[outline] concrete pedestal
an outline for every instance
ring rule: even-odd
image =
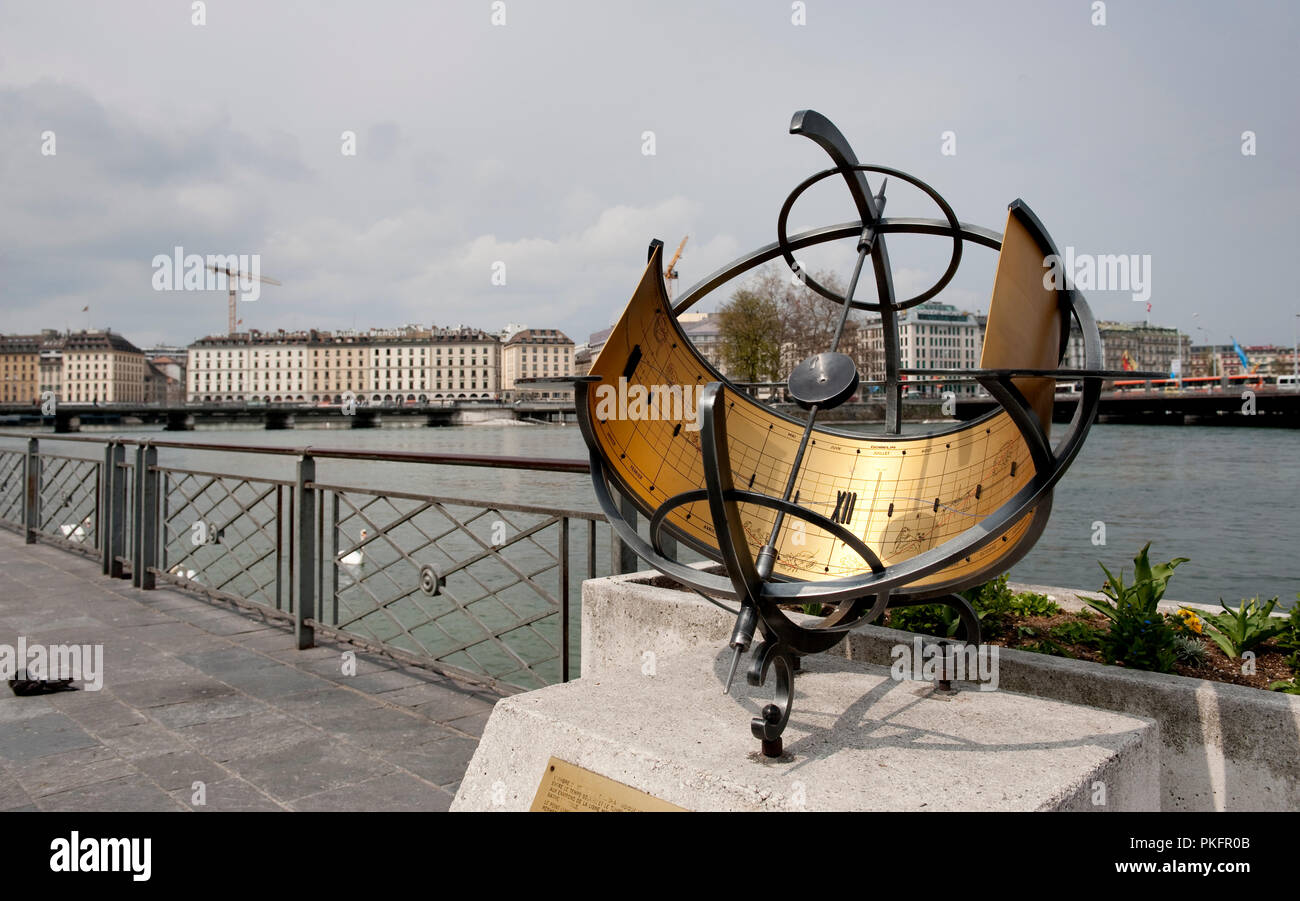
[[[971,685],[954,695],[938,695],[928,682],[894,681],[887,669],[825,655],[806,658],[796,679],[794,712],[784,734],[785,756],[774,760],[761,757],[748,722],[771,698],[773,674],[765,688],[750,688],[740,672],[729,696],[721,693],[731,655],[723,645],[699,646],[665,658],[646,658],[640,666],[606,669],[573,682],[507,698],[496,704],[451,810],[528,810],[552,755],[690,810],[1151,810],[1159,809],[1158,734],[1150,720],[1002,691],[981,692]]]

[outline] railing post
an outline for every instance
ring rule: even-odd
[[[117,443],[111,438],[105,443],[103,460],[101,464],[100,491],[99,491],[96,526],[100,544],[102,567],[102,573],[107,576],[110,572],[111,550],[111,511],[114,464],[114,449]]]
[[[622,574],[634,572],[639,569],[638,558],[635,552],[623,542],[615,537],[617,552],[616,574]],[[632,529],[636,529],[638,512],[630,497],[626,494],[620,494],[620,511],[624,519]]]
[[[330,528],[331,539],[328,546],[331,556],[329,563],[331,612],[330,621],[332,625],[338,626],[339,567],[337,563],[338,549],[339,498],[337,491],[333,491],[329,494],[331,499]],[[320,552],[323,561],[326,547],[322,546]]]
[[[568,682],[570,670],[570,620],[569,553],[569,517],[563,516],[560,522],[559,549],[559,567],[562,645],[561,651],[562,661],[562,682]]]
[[[294,614],[296,645],[299,650],[314,647],[314,629],[308,621],[315,619],[316,531],[313,527],[316,510],[317,490],[309,484],[315,481],[315,459],[305,452],[298,460],[295,496],[297,502],[296,517],[296,561],[297,595]]]
[[[155,574],[152,570],[157,563],[157,532],[158,494],[157,449],[146,442],[137,446],[136,457],[136,478],[134,500],[132,583],[134,587],[151,591],[155,586]]]
[[[106,476],[106,494],[104,536],[104,573],[114,578],[123,578],[123,568],[121,560],[125,549],[125,523],[127,504],[127,474],[125,466],[125,446],[118,440],[111,440],[106,450],[106,462],[108,469]]]
[[[38,439],[32,436],[28,441],[25,470],[24,514],[25,544],[33,544],[36,540],[36,535],[39,527],[40,489],[41,466]]]

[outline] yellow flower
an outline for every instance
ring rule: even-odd
[[[1184,625],[1193,632],[1198,634],[1202,633],[1202,622],[1199,616],[1193,611],[1184,608],[1179,610],[1177,615],[1183,617]]]

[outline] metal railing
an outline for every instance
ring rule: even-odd
[[[441,473],[471,467],[518,473],[589,473],[585,460],[227,445],[142,439],[0,432],[0,527],[101,560],[102,571],[148,591],[161,582],[262,611],[294,625],[299,649],[311,648],[319,631],[392,657],[508,690],[534,688],[571,678],[578,645],[571,611],[578,573],[586,578],[633,569],[637,563],[596,512],[381,488],[348,478],[319,480],[316,466],[324,461],[408,464]],[[221,465],[199,466],[158,458],[186,452],[219,452]],[[293,471],[271,474],[238,470],[268,469],[287,457]]]

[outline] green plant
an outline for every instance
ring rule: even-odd
[[[980,622],[985,639],[999,637],[1008,632],[1014,616],[1013,610],[1014,594],[1007,586],[1008,576],[1003,574],[990,581],[960,593],[973,607]]]
[[[1042,638],[1044,639],[1024,645],[1021,649],[1035,653],[1071,658],[1074,657],[1066,649],[1056,642],[1048,638]]]
[[[1224,613],[1203,617],[1204,626],[1209,636],[1229,658],[1240,658],[1242,653],[1255,647],[1269,639],[1288,630],[1288,621],[1270,616],[1278,601],[1276,597],[1261,605],[1258,596],[1248,601],[1243,600],[1235,612],[1220,599]]]
[[[1294,677],[1289,681],[1275,681],[1269,685],[1269,689],[1273,691],[1280,691],[1284,693],[1300,695],[1300,674]]]
[[[1127,667],[1165,673],[1171,672],[1176,661],[1175,640],[1178,636],[1169,627],[1162,616],[1147,620],[1127,612],[1117,617],[1108,630],[1100,639],[1100,651],[1104,661],[1111,664],[1120,663]]]
[[[977,609],[993,609],[1001,603],[1008,603],[1013,595],[1008,586],[1008,574],[1003,574],[987,582],[969,589],[964,590],[960,594]]]
[[[915,606],[891,609],[888,614],[888,625],[892,628],[915,633],[943,637],[951,637],[955,635],[960,626],[960,620],[955,611],[946,605],[938,604],[928,604]]]
[[[1016,628],[1016,637],[1021,640],[1026,639],[1037,638],[1038,634],[1037,630],[1030,626],[1018,625]]]
[[[1109,630],[1100,636],[1099,648],[1104,662],[1121,663],[1128,667],[1170,673],[1176,661],[1175,639],[1177,635],[1157,608],[1177,565],[1188,562],[1188,558],[1175,558],[1167,563],[1153,566],[1149,563],[1149,541],[1134,558],[1134,581],[1126,586],[1122,568],[1118,576],[1100,564],[1107,577],[1102,589],[1105,599],[1085,599],[1085,603],[1111,621]]]
[[[1300,652],[1300,603],[1293,605],[1285,622],[1286,628],[1279,638],[1278,644],[1285,649]],[[1294,654],[1287,660],[1294,669],[1297,665],[1295,659],[1298,655]],[[1300,601],[1300,592],[1296,596]]]
[[[1123,612],[1121,608],[1134,605],[1145,618],[1157,614],[1158,605],[1177,566],[1191,560],[1179,557],[1153,567],[1149,563],[1149,541],[1134,558],[1134,582],[1128,586],[1124,584],[1122,567],[1119,576],[1114,575],[1104,565],[1099,563],[1107,578],[1100,591],[1110,600],[1083,598],[1084,602],[1095,610],[1113,621]]]
[[[1074,621],[1058,624],[1051,628],[1049,634],[1054,638],[1067,643],[1083,647],[1098,648],[1100,644],[1100,631],[1090,624]]]
[[[1041,616],[1053,616],[1061,612],[1061,608],[1045,595],[1029,592],[1024,592],[1013,595],[1010,605],[1011,611],[1017,615],[1024,617]]]
[[[1203,643],[1190,634],[1176,634],[1174,640],[1173,645],[1176,658],[1179,662],[1198,668],[1204,665],[1207,659],[1207,652]]]
[[[812,616],[824,616],[823,606],[819,601],[801,604],[801,609],[804,614]]]

